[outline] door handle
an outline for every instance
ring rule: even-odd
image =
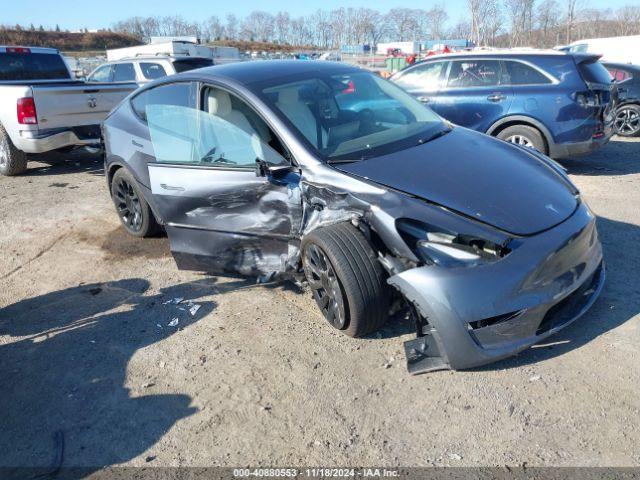
[[[185,187],[175,186],[168,185],[163,183],[164,184],[160,184],[160,187],[165,190],[174,191],[185,191]]]
[[[430,98],[425,96],[420,96],[416,97],[417,100],[423,103],[428,103],[430,102]]]
[[[499,102],[505,99],[506,98],[504,95],[500,94],[492,94],[487,97],[487,101],[488,100],[492,102]]]
[[[141,148],[145,147],[140,143],[134,140],[131,140],[133,146],[134,145],[136,147]]]

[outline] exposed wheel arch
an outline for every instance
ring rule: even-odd
[[[493,124],[491,126],[486,132],[488,135],[497,136],[500,132],[509,127],[519,125],[523,125],[534,128],[540,132],[545,143],[546,151],[541,153],[548,155],[552,152],[554,143],[553,138],[549,130],[540,122],[530,117],[524,116],[510,116],[499,120]]]

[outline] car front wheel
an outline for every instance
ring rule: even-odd
[[[615,130],[618,135],[629,137],[637,136],[640,132],[640,106],[636,105],[625,105],[617,109],[614,124]]]
[[[388,288],[385,282],[385,273],[375,253],[362,233],[349,223],[340,223],[318,229],[304,238],[302,244],[302,262],[305,275],[314,298],[324,316],[333,327],[352,337],[363,336],[380,328],[387,319],[389,302]]]
[[[147,237],[156,234],[159,228],[158,224],[148,204],[142,195],[135,179],[127,170],[121,168],[114,174],[111,185],[111,195],[121,222],[127,232],[132,235],[138,237]]]

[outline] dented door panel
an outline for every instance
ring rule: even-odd
[[[289,243],[295,241],[302,219],[302,207],[298,174],[290,173],[283,178],[257,177],[253,170],[244,169],[191,168],[152,164],[149,167],[151,186],[157,207],[166,221],[172,251],[180,268],[218,273],[264,274],[282,270],[289,253]]]

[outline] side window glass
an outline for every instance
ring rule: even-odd
[[[550,79],[537,70],[523,63],[514,61],[505,61],[506,71],[502,83],[514,85],[538,85],[551,83]]]
[[[112,65],[103,65],[94,71],[92,75],[88,79],[89,82],[111,82],[111,75]]]
[[[203,107],[200,111],[192,99],[191,91],[176,91],[179,85],[186,86],[191,84],[175,84],[165,87],[157,87],[147,92],[154,97],[139,100],[146,103],[144,107],[156,161],[162,163],[186,164],[232,168],[254,168],[258,158],[276,166],[289,163],[278,149],[282,147],[268,127],[247,105],[236,97],[222,90],[214,88],[206,89],[203,96]],[[165,91],[169,87],[173,87],[173,92]],[[176,101],[179,96],[183,101]]]
[[[451,62],[451,66],[448,83],[448,87],[474,87],[495,86],[499,84],[500,76],[500,63],[496,60],[460,60]]]
[[[206,88],[203,97],[203,109],[198,127],[200,132],[200,141],[197,149],[200,155],[200,163],[222,166],[243,168],[255,166],[256,158],[273,165],[284,165],[290,163],[286,158],[285,149],[275,134],[255,111],[244,102],[235,96],[223,90],[216,88]]]
[[[134,97],[130,103],[134,111],[142,120],[147,121],[147,111],[149,107],[153,105],[178,106],[195,109],[196,103],[195,85],[189,82],[181,82],[163,85],[146,90]]]
[[[114,64],[113,82],[124,82],[135,81],[135,72],[134,67],[132,63],[123,63],[119,64]]]
[[[161,64],[155,63],[151,63],[143,62],[139,64],[143,75],[147,79],[152,80],[166,76],[167,74],[164,68]]]
[[[419,89],[427,91],[437,90],[441,84],[441,77],[443,70],[447,63],[448,62],[442,61],[440,62],[431,62],[421,65],[415,66],[405,73],[399,76],[395,81],[397,84],[406,89]]]

